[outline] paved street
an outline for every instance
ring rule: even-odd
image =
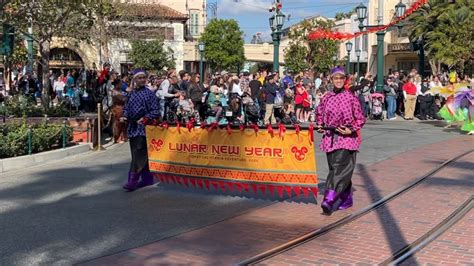
[[[155,242],[218,223],[266,206],[290,208],[304,206],[319,215],[319,206],[299,203],[278,203],[274,201],[244,197],[220,195],[202,191],[163,186],[150,187],[134,193],[126,193],[121,190],[121,185],[125,178],[130,158],[128,144],[114,146],[109,150],[98,153],[91,153],[41,166],[3,174],[0,179],[0,228],[2,235],[0,242],[0,265],[68,264],[82,262]],[[374,122],[370,121],[363,131],[364,142],[358,158],[358,167],[366,167],[422,146],[461,137],[459,131],[442,129],[442,122],[396,121]],[[320,181],[324,180],[327,170],[324,153],[318,152],[318,173]],[[418,156],[425,156],[424,160],[428,161],[437,154],[426,153]],[[442,153],[445,148],[440,144],[438,152]],[[431,148],[430,152],[435,153],[436,149]]]

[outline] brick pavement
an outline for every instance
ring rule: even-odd
[[[422,265],[432,264],[449,265],[474,265],[474,209],[471,209],[465,216],[452,227],[428,245],[414,255],[413,258],[402,265],[411,265],[415,263]]]
[[[90,261],[84,263],[84,265],[106,265],[110,264],[125,265],[178,265],[230,265],[306,233],[336,221],[362,208],[423,175],[446,160],[473,148],[473,138],[464,136],[454,139],[429,145],[394,156],[388,160],[376,163],[369,166],[359,165],[353,179],[355,190],[355,206],[349,210],[337,212],[329,217],[321,215],[320,207],[313,204],[283,202],[270,205],[221,222],[140,247]]]
[[[301,265],[352,263],[379,264],[404,247],[413,242],[448,217],[452,212],[472,195],[474,184],[473,174],[474,164],[474,153],[471,153],[445,168],[411,190],[381,207],[348,224],[338,228],[318,238],[268,260],[258,265],[273,265],[277,263]],[[364,176],[368,183],[374,176],[368,174]],[[372,192],[369,196],[378,198],[378,192]],[[474,256],[473,251],[467,254]]]

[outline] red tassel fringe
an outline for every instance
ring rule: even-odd
[[[187,187],[191,186],[195,188],[205,189],[211,192],[211,186],[215,191],[230,192],[238,191],[239,193],[252,191],[255,195],[258,195],[260,190],[262,196],[274,196],[275,190],[280,198],[284,197],[285,191],[287,196],[292,197],[294,194],[298,197],[302,196],[306,197],[310,197],[310,192],[317,197],[318,191],[318,187],[312,187],[288,186],[264,184],[252,184],[227,181],[211,181],[206,179],[187,177],[179,177],[167,174],[154,174],[155,178],[161,182],[167,184],[178,184]]]

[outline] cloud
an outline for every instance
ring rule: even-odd
[[[237,15],[245,13],[268,13],[268,9],[271,7],[271,3],[267,0],[268,1],[262,0],[221,0],[218,5],[218,14],[226,14]]]

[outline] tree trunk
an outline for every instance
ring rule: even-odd
[[[39,48],[41,57],[40,62],[41,66],[42,67],[38,68],[38,76],[42,77],[43,91],[42,90],[43,97],[43,107],[46,111],[49,107],[50,103],[50,97],[49,88],[50,82],[48,74],[49,72],[49,67],[50,45],[50,41],[48,40],[44,41],[39,44]]]
[[[12,77],[11,73],[12,67],[11,69],[11,64],[8,59],[7,57],[6,60],[4,62],[4,78],[3,76],[4,81],[5,91],[9,93],[11,95],[13,91],[12,92],[11,83],[12,83],[11,80],[12,80],[11,75]]]
[[[434,75],[438,75],[439,73],[439,68],[437,66],[437,62],[434,60],[429,60],[429,63],[431,67],[432,73]]]

